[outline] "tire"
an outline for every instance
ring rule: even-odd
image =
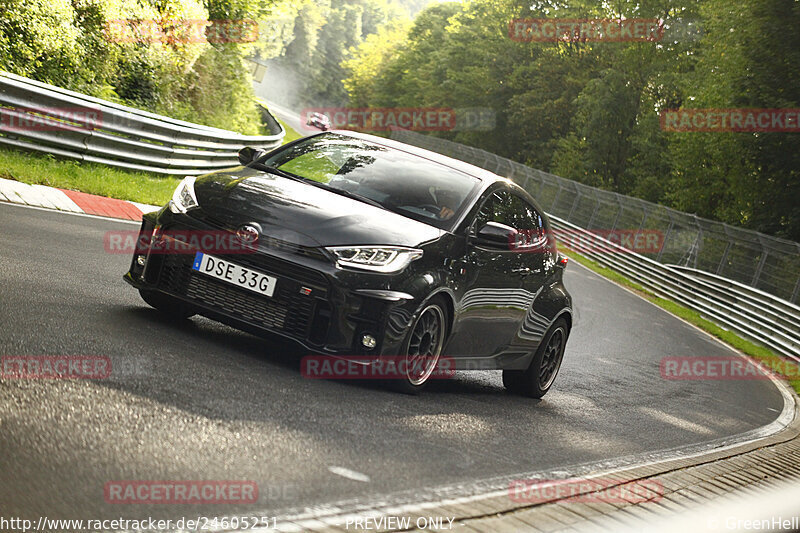
[[[196,314],[194,310],[187,304],[179,300],[157,291],[143,289],[139,289],[140,297],[149,305],[165,315],[169,318],[175,320],[182,320],[190,318]]]
[[[406,375],[391,381],[395,389],[406,394],[417,395],[424,389],[436,367],[443,349],[446,343],[448,331],[448,314],[446,304],[439,298],[434,298],[423,306],[413,323],[404,342],[402,356],[406,357]],[[422,368],[419,372],[408,372],[408,370]]]
[[[503,370],[503,384],[509,392],[535,398],[542,398],[553,385],[563,360],[564,353],[569,334],[568,324],[565,319],[559,318],[548,332],[536,352],[527,370]]]

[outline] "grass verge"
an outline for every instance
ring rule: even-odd
[[[131,172],[103,165],[72,160],[58,159],[48,154],[23,152],[2,148],[0,152],[0,178],[12,179],[23,183],[44,185],[148,204],[163,205],[170,199],[175,188],[180,180],[175,177],[139,172]]]
[[[759,361],[785,379],[796,392],[800,393],[800,379],[798,379],[796,363],[787,361],[768,348],[745,339],[736,334],[721,327],[705,318],[698,312],[672,301],[657,296],[642,286],[615,271],[609,269],[588,258],[561,245],[559,247],[568,257],[604,277],[614,282],[632,289],[641,296],[669,312],[707,332],[734,348]]]
[[[29,184],[38,184],[119,199],[155,205],[163,205],[170,199],[175,188],[180,181],[179,177],[143,172],[134,172],[98,164],[58,158],[48,154],[22,151],[6,148],[0,148],[0,178],[10,179]],[[284,144],[303,136],[279,119],[286,132]]]

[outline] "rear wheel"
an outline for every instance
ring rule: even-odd
[[[404,345],[404,375],[393,381],[396,389],[408,394],[418,394],[425,386],[436,369],[446,339],[448,322],[446,306],[438,298],[426,304],[418,315],[410,330]]]
[[[503,385],[511,392],[537,398],[543,397],[549,390],[556,378],[562,362],[569,331],[567,322],[562,318],[555,322],[553,326],[543,340],[538,349],[527,370],[503,370]]]
[[[160,292],[146,289],[138,289],[143,300],[149,305],[166,315],[170,318],[176,320],[181,320],[186,319],[196,314],[192,307],[185,303],[177,299]]]

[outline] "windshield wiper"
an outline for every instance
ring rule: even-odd
[[[363,195],[342,189],[331,187],[325,184],[319,183],[322,187],[333,192],[374,206],[386,209],[386,206],[380,202]]]
[[[262,163],[259,163],[252,168],[264,171],[268,173],[309,184],[335,193],[346,197],[372,205],[386,210],[386,206],[378,201],[357,193],[333,187],[321,182],[290,173],[274,167],[268,166]]]
[[[251,168],[264,171],[271,174],[283,177],[297,181],[300,181],[304,182],[311,181],[306,178],[284,171],[274,167],[268,166],[262,163],[257,163]]]

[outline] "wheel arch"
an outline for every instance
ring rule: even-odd
[[[564,309],[556,316],[550,325],[548,329],[552,328],[553,324],[562,318],[567,322],[568,334],[570,333],[573,325],[573,318],[572,313],[570,309]]]
[[[455,299],[452,291],[444,287],[440,287],[429,294],[421,303],[418,307],[418,311],[424,308],[427,304],[436,299],[443,301],[445,304],[445,309],[447,313],[447,330],[446,332],[448,340],[451,332],[452,332],[455,321]]]

